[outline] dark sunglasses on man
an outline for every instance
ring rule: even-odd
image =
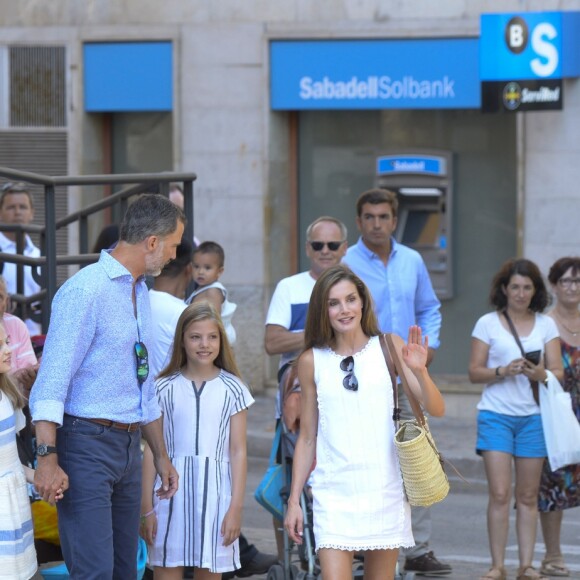
[[[324,246],[327,246],[330,251],[337,251],[344,242],[345,241],[333,241],[329,242],[315,241],[310,241],[308,242],[314,251],[317,252],[323,250]]]

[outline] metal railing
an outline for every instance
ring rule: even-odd
[[[16,314],[24,319],[28,318],[41,323],[44,333],[48,329],[52,300],[57,290],[57,267],[71,265],[83,266],[98,261],[98,254],[89,253],[88,222],[90,216],[109,208],[118,207],[123,216],[130,197],[147,192],[158,192],[168,196],[170,182],[183,182],[184,206],[187,222],[184,234],[188,240],[193,240],[193,218],[194,214],[193,183],[197,177],[195,173],[155,173],[77,176],[50,176],[0,167],[0,177],[9,181],[40,185],[44,186],[45,225],[0,224],[0,232],[16,232],[16,255],[0,251],[0,262],[16,264],[16,292],[11,297],[16,306]],[[61,219],[56,219],[55,188],[61,186],[90,186],[94,185],[126,185],[123,189]],[[57,255],[56,232],[78,221],[79,254]],[[25,238],[28,233],[39,233],[41,257],[24,256]],[[24,286],[24,266],[31,266],[33,278],[41,287],[41,292],[25,297]],[[32,307],[40,302],[40,309]]]

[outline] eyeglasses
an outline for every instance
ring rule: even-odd
[[[137,374],[137,378],[140,384],[144,383],[147,378],[149,374],[148,353],[147,349],[144,343],[140,342],[136,342],[135,345],[136,364],[137,364],[136,370]]]
[[[344,241],[333,241],[329,242],[313,241],[308,242],[311,246],[313,250],[317,252],[322,250],[326,245],[330,251],[337,251],[344,242]]]
[[[573,285],[577,285],[575,286],[580,287],[580,278],[559,278],[558,283],[562,288],[567,289],[571,288],[572,286]]]
[[[24,183],[20,182],[14,183],[16,182],[8,182],[2,186],[1,190],[3,193],[8,191],[16,193],[28,193],[28,187]]]
[[[348,390],[353,391],[358,391],[358,382],[356,377],[354,374],[354,360],[353,356],[349,356],[341,360],[340,365],[341,370],[348,373],[343,380],[343,387]]]

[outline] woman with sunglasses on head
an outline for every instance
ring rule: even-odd
[[[378,327],[370,294],[363,282],[345,265],[337,265],[320,274],[312,292],[305,331],[305,347],[298,360],[298,375],[302,390],[301,427],[294,458],[291,490],[285,523],[290,539],[302,544],[303,520],[299,497],[314,460],[316,465],[312,478],[314,534],[323,580],[346,580],[351,578],[354,552],[365,551],[365,580],[393,580],[399,548],[413,546],[409,505],[406,501],[394,443],[393,394],[390,376],[381,347]],[[432,415],[441,416],[444,412],[444,400],[426,371],[427,341],[423,342],[420,329],[415,326],[410,329],[408,343],[402,347],[402,359],[417,381],[412,387],[425,408]]]
[[[560,336],[560,346],[564,372],[563,389],[571,394],[573,409],[580,422],[580,257],[565,257],[556,261],[550,269],[548,278],[556,299],[556,304],[549,314],[556,323]],[[560,533],[564,510],[580,506],[580,465],[569,465],[552,473],[547,459],[544,463],[540,485],[538,508],[540,512],[540,519],[546,551],[541,568],[542,573],[551,576],[569,576],[570,573],[563,560],[560,542]]]
[[[512,259],[504,263],[492,282],[489,300],[496,310],[478,319],[473,331],[469,372],[470,382],[486,384],[478,407],[477,432],[477,453],[483,456],[489,491],[487,515],[488,532],[492,563],[491,569],[482,576],[481,580],[503,580],[507,577],[504,562],[508,533],[512,478],[512,463],[515,464],[516,527],[519,552],[518,580],[537,580],[544,577],[532,566],[537,526],[537,499],[542,466],[547,453],[537,397],[538,384],[547,381],[547,368],[560,380],[563,375],[559,349],[558,331],[552,319],[541,313],[548,304],[548,294],[538,267],[528,259]]]

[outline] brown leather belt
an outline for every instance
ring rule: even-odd
[[[140,427],[141,423],[131,423],[127,424],[114,421],[106,419],[94,418],[82,418],[84,420],[101,425],[129,432],[133,432],[137,431]]]

